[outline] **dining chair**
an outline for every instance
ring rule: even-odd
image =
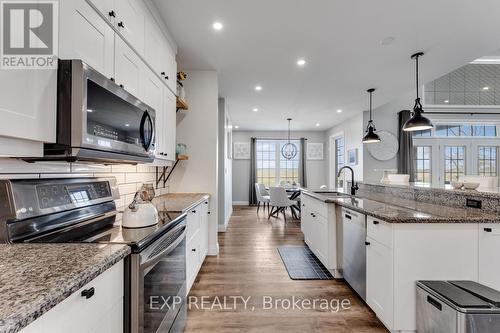
[[[257,213],[259,212],[260,206],[262,202],[265,211],[266,204],[269,212],[269,209],[270,197],[266,189],[264,184],[255,183],[255,188],[257,200]]]
[[[286,210],[291,207],[297,204],[297,202],[288,198],[286,191],[284,187],[270,187],[269,189],[271,210],[269,213],[268,220],[272,216],[276,215],[277,218],[282,211],[284,218],[286,224]],[[295,213],[291,210],[293,215]]]

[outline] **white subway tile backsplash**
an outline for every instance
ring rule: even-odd
[[[70,173],[70,163],[54,162],[43,162],[29,163],[18,159],[0,158],[0,173],[14,174],[21,173],[28,173],[32,174],[39,173]]]
[[[127,173],[132,172],[137,172],[137,166],[135,165],[112,165],[111,168],[111,170],[113,173],[118,172],[123,172]]]
[[[118,186],[119,190],[120,196],[123,196],[129,194],[135,194],[137,190],[137,184],[135,183],[131,183],[129,184],[123,184]]]
[[[40,178],[87,178],[94,177],[92,173],[87,174],[77,173],[63,173],[59,174],[47,173],[42,173],[41,175],[40,173]]]
[[[155,173],[126,173],[125,177],[126,181],[126,183],[150,182],[154,182],[155,178]]]
[[[38,174],[0,174],[0,179],[35,179],[40,177],[40,175]]]
[[[112,177],[116,178],[117,183],[118,185],[123,184],[125,184],[125,173],[98,173],[94,174],[94,177],[104,177],[102,178]]]
[[[71,166],[71,172],[74,173],[109,173],[112,171],[112,167],[109,165],[96,164],[82,163],[72,163]]]
[[[139,164],[138,166],[137,164],[137,172],[156,172],[156,167],[149,165],[143,165]]]

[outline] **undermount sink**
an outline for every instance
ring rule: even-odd
[[[313,191],[313,193],[320,194],[325,196],[334,197],[351,197],[351,195],[345,193],[333,191]]]

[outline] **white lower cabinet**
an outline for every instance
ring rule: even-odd
[[[478,229],[479,245],[479,282],[496,290],[500,290],[500,265],[498,260],[500,251],[500,224],[478,224],[479,230]]]
[[[336,237],[337,231],[335,209],[335,205],[326,203],[302,193],[301,198],[301,229],[304,235],[304,240],[309,248],[328,270],[332,273],[334,277],[338,277],[337,256],[337,244]]]
[[[366,302],[376,314],[379,319],[388,327],[393,327],[393,306],[394,302],[393,275],[393,262],[392,249],[380,243],[373,239],[368,237],[366,242],[368,242],[366,256],[367,263],[366,272]]]
[[[70,332],[75,333],[87,333],[91,332],[100,333],[123,333],[123,296],[124,284],[123,277],[124,272],[123,261],[120,261],[97,277],[93,280],[37,319],[21,331],[23,333],[37,333],[41,332],[62,333]],[[94,289],[94,295],[89,298],[82,296],[82,291]]]
[[[187,229],[186,262],[187,292],[188,294],[203,263],[208,252],[208,230],[209,200],[207,199],[188,211],[187,216]]]

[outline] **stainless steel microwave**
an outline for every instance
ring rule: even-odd
[[[88,161],[104,163],[146,163],[154,161],[155,133],[155,110],[128,92],[124,88],[95,70],[80,60],[59,60],[58,71],[57,126],[56,143],[44,144],[44,160]]]

